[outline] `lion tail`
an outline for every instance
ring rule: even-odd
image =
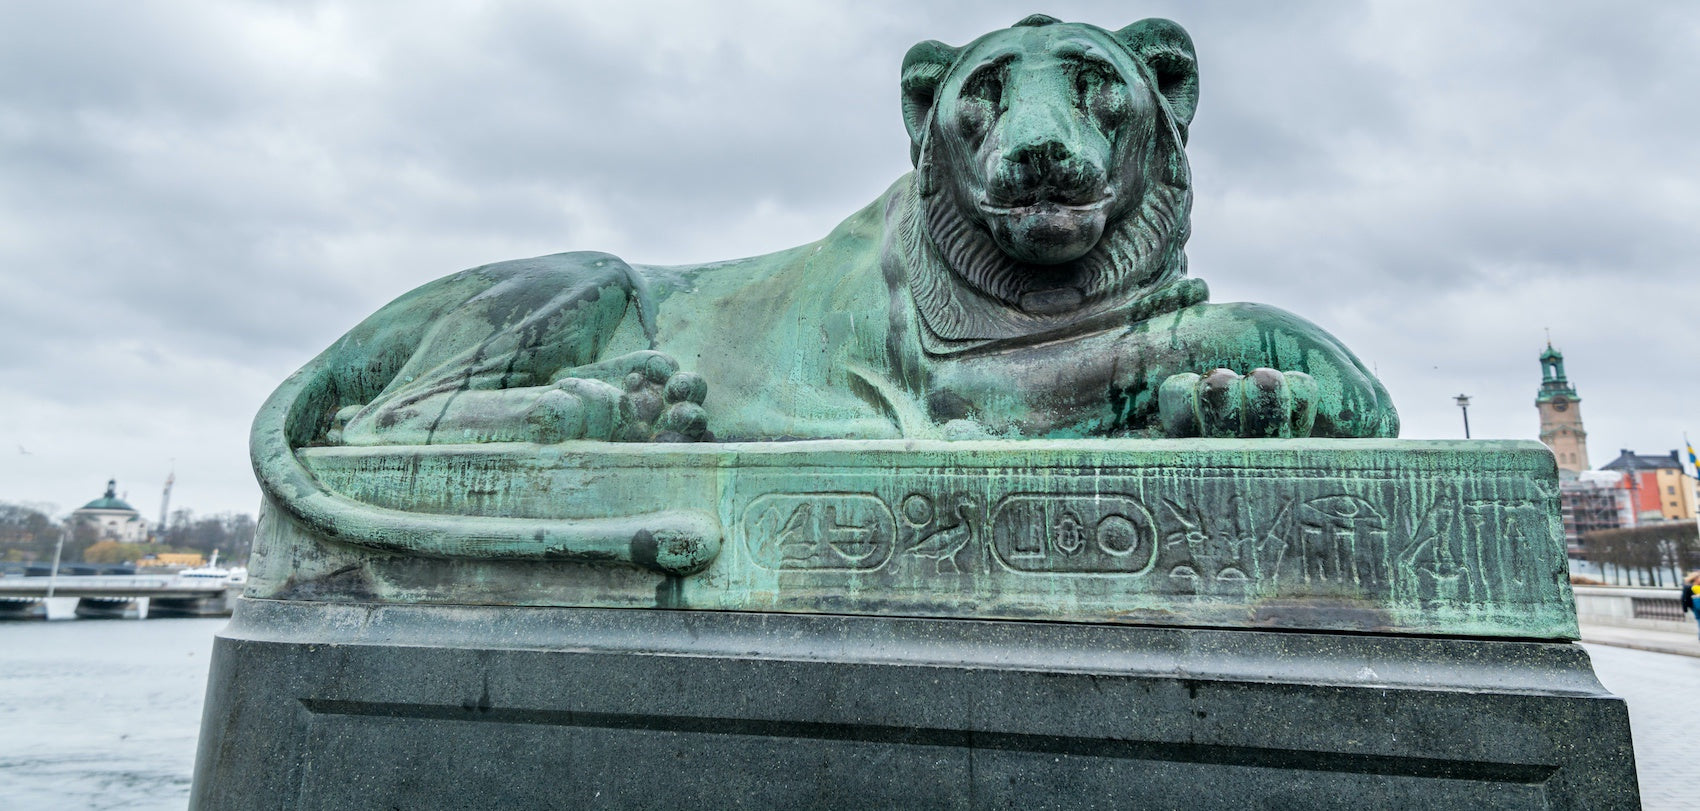
[[[334,360],[338,347],[333,347],[286,380],[259,409],[249,437],[252,466],[268,505],[324,538],[370,549],[429,557],[528,560],[558,560],[631,565],[672,576],[687,576],[705,570],[720,553],[721,533],[717,519],[704,511],[668,510],[624,517],[592,519],[532,519],[446,515],[391,509],[362,502],[326,488],[298,456],[297,450],[320,436],[339,404],[339,383]]]

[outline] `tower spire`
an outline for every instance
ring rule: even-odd
[[[1549,330],[1547,347],[1539,356],[1542,369],[1542,381],[1537,394],[1536,404],[1540,417],[1540,440],[1551,448],[1561,473],[1576,474],[1589,468],[1586,446],[1586,436],[1579,408],[1580,398],[1565,374],[1563,354],[1551,345]]]

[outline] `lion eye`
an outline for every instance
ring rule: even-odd
[[[1000,105],[1003,92],[1003,83],[995,70],[989,69],[984,69],[972,75],[966,84],[965,93],[970,96],[990,103],[995,106]]]
[[[1120,77],[1106,66],[1087,62],[1080,66],[1075,75],[1075,82],[1080,106],[1094,117],[1111,132],[1126,114],[1126,101]]]
[[[1111,84],[1112,80],[1103,68],[1090,64],[1085,64],[1076,72],[1076,91],[1083,102],[1089,101],[1093,94]]]

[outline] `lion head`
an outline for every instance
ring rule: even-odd
[[[923,265],[910,281],[927,324],[943,339],[964,339],[1027,332],[1112,309],[1172,285],[1182,277],[1191,198],[1184,144],[1197,99],[1197,72],[1191,39],[1176,23],[1150,18],[1114,32],[1037,15],[958,48],[931,40],[914,46],[904,60],[901,83],[904,121],[909,134],[919,200],[914,207],[916,263]],[[941,266],[946,273],[928,274],[926,266]]]

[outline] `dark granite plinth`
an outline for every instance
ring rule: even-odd
[[[335,604],[247,599],[217,643],[195,778],[195,806],[202,808],[1231,808],[1624,808],[1638,805],[1625,708],[1596,682],[1584,651],[1569,643],[965,620],[575,608]]]

